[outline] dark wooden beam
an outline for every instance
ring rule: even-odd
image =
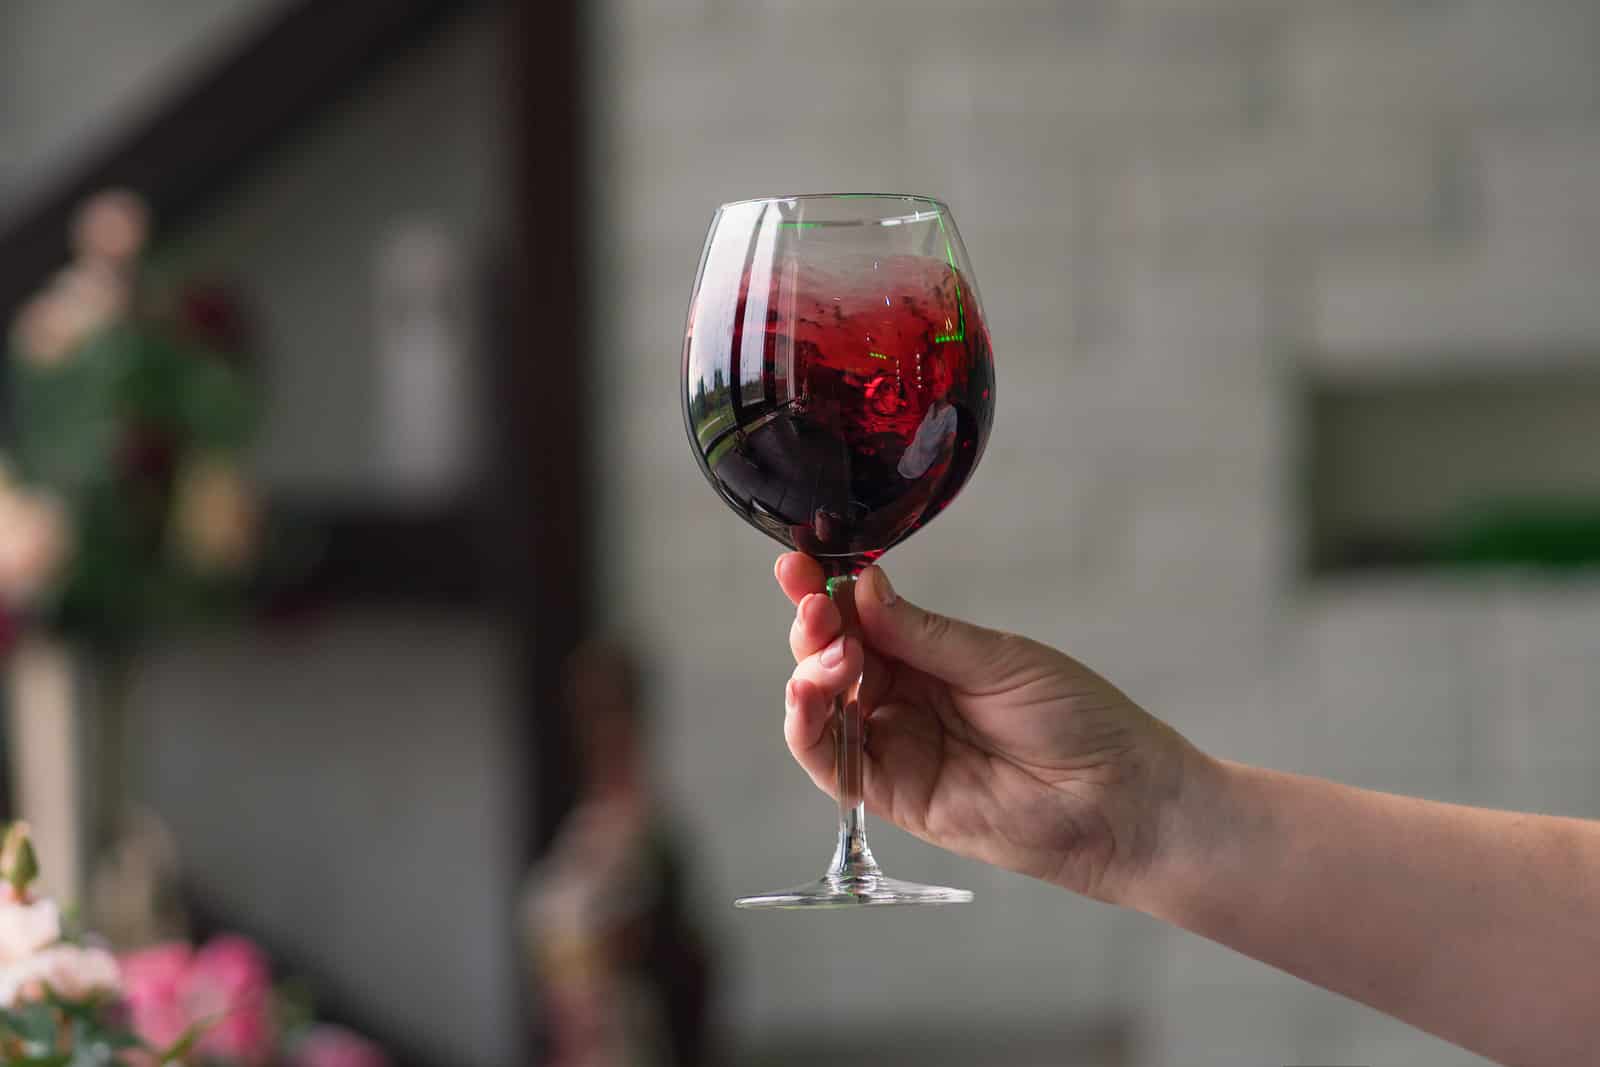
[[[296,619],[328,609],[356,606],[423,608],[476,614],[496,602],[496,533],[489,507],[474,494],[427,509],[392,508],[327,499],[301,500],[274,496],[267,506],[267,553],[252,598],[267,619]]]
[[[527,587],[519,598],[530,767],[536,769],[527,795],[531,815],[527,850],[530,858],[542,851],[570,802],[574,786],[570,733],[564,712],[562,675],[565,661],[591,622],[591,530],[586,412],[590,351],[586,327],[586,221],[588,217],[584,98],[586,48],[581,0],[513,0],[507,35],[514,166],[507,309],[510,340],[502,376],[508,394],[500,402],[509,422],[504,455],[522,564],[516,572]]]
[[[502,530],[507,538],[505,603],[511,608],[520,658],[521,716],[517,737],[529,775],[521,792],[525,861],[541,856],[571,804],[576,784],[563,681],[565,661],[591,622],[592,573],[587,421],[589,345],[586,327],[586,203],[583,6],[581,0],[508,0],[506,59],[512,165],[512,216],[506,237],[506,259],[497,288],[497,429]],[[530,1015],[527,1033],[532,1062],[543,1062],[548,1053],[544,1020]]]

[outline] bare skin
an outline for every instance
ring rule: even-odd
[[[1164,919],[1503,1063],[1539,1067],[1593,1062],[1600,1047],[1600,823],[1447,805],[1239,765],[1207,756],[1078,661],[1036,642],[929,613],[896,596],[880,568],[868,568],[855,587],[861,634],[846,636],[816,562],[792,552],[777,560],[777,581],[796,608],[789,640],[797,665],[786,691],[785,739],[797,761],[825,792],[835,788],[828,702],[864,668],[862,699],[868,711],[865,799],[869,811],[938,846]]]

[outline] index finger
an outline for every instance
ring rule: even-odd
[[[785,595],[796,605],[808,594],[826,592],[826,582],[821,566],[814,560],[800,552],[791,552],[780,555],[775,566],[775,576]]]

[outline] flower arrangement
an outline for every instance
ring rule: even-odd
[[[179,1063],[194,1035],[186,1034],[164,1050],[154,1050],[141,1041],[119,1016],[118,1001],[122,982],[120,965],[110,952],[67,935],[55,901],[36,898],[31,890],[39,867],[24,823],[15,823],[8,829],[0,855],[0,1041],[0,1063],[7,1067],[87,1067],[95,1065]]]
[[[88,884],[105,882],[117,844],[129,836],[134,799],[126,708],[132,654],[146,635],[163,626],[216,615],[238,603],[256,556],[261,511],[241,464],[255,425],[255,399],[241,363],[246,333],[237,306],[217,287],[154,285],[142,264],[151,224],[144,203],[129,192],[111,191],[89,199],[78,213],[72,232],[73,261],[20,310],[10,332],[6,373],[12,432],[0,461],[0,661],[26,637],[58,654],[45,657],[82,677],[71,679],[73,728],[89,740],[78,752],[89,811],[17,802],[58,847],[66,831],[76,839],[71,851],[89,861],[84,873],[65,868],[91,910],[109,895]],[[94,915],[99,928],[120,937],[127,935],[105,914]],[[23,760],[33,758],[25,731],[12,739]],[[61,780],[74,768],[58,765],[34,778]],[[151,883],[132,895],[113,885],[122,896],[156,897],[161,887]],[[39,721],[24,710],[14,721]],[[46,743],[34,747],[60,760]]]
[[[54,900],[35,897],[32,888],[39,869],[25,823],[13,823],[6,832],[0,858],[0,1067],[390,1067],[380,1048],[344,1028],[314,1023],[304,1005],[273,990],[269,960],[254,943],[234,935],[220,936],[198,950],[181,943],[161,945],[118,959],[108,950],[70,932]]]
[[[80,212],[73,235],[74,261],[20,311],[10,334],[10,383],[15,427],[13,456],[0,460],[0,615],[0,642],[25,619],[95,649],[119,649],[136,640],[147,626],[216,607],[247,570],[255,551],[258,507],[238,460],[252,433],[255,404],[237,360],[243,335],[237,310],[214,289],[192,288],[166,300],[141,277],[140,261],[150,227],[143,203],[127,192],[109,192],[91,199]]]

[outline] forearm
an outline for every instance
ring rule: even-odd
[[[1158,856],[1130,893],[1128,904],[1495,1059],[1522,1067],[1586,1063],[1600,1044],[1600,823],[1438,804],[1217,761],[1196,754],[1161,829]]]

